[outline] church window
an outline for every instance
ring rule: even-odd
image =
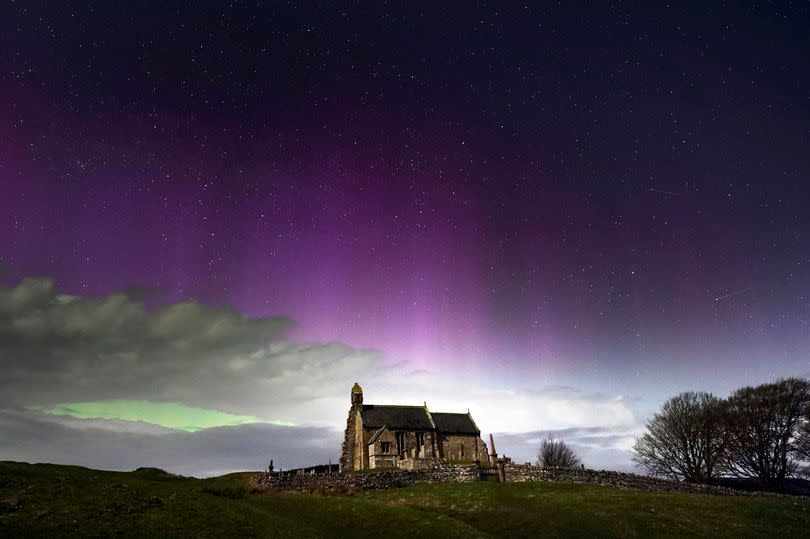
[[[416,450],[417,456],[421,450],[421,449],[424,444],[424,433],[418,432],[416,434]]]
[[[389,442],[381,442],[381,450],[383,454],[390,454],[391,448],[391,443]]]

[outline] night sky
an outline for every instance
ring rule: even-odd
[[[59,461],[118,469],[153,463],[197,475],[261,467],[273,455],[284,467],[336,459],[353,382],[362,383],[368,403],[435,403],[434,411],[471,411],[485,435],[494,431],[499,448],[521,460],[531,460],[538,438],[549,430],[566,436],[589,464],[628,469],[632,437],[664,399],[683,390],[710,390],[722,396],[737,387],[810,372],[810,6],[805,2],[666,5],[655,2],[588,4],[447,2],[281,3],[113,3],[11,2],[0,11],[0,459]]]

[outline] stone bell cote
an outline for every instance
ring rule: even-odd
[[[363,394],[361,386],[357,383],[355,383],[351,391],[351,402],[352,406],[362,406],[363,400]]]

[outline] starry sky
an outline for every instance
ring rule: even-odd
[[[113,3],[10,2],[0,8],[0,304],[0,433],[0,458],[58,460],[116,468],[139,465],[139,453],[176,470],[206,474],[262,466],[269,452],[290,466],[336,457],[352,383],[362,382],[369,402],[435,403],[448,411],[472,411],[483,431],[499,433],[506,451],[528,461],[542,432],[562,433],[593,463],[626,469],[632,437],[665,398],[683,390],[708,390],[724,395],[738,386],[810,373],[810,39],[810,9],[806,2],[691,5],[640,3],[361,2]],[[119,460],[76,448],[83,444],[118,448]],[[131,439],[151,440],[124,458]],[[45,438],[61,452],[42,452]],[[292,439],[311,450],[290,449]]]

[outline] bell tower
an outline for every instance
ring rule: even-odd
[[[363,402],[363,392],[361,386],[356,382],[352,388],[351,393],[351,403],[353,407],[361,407]]]

